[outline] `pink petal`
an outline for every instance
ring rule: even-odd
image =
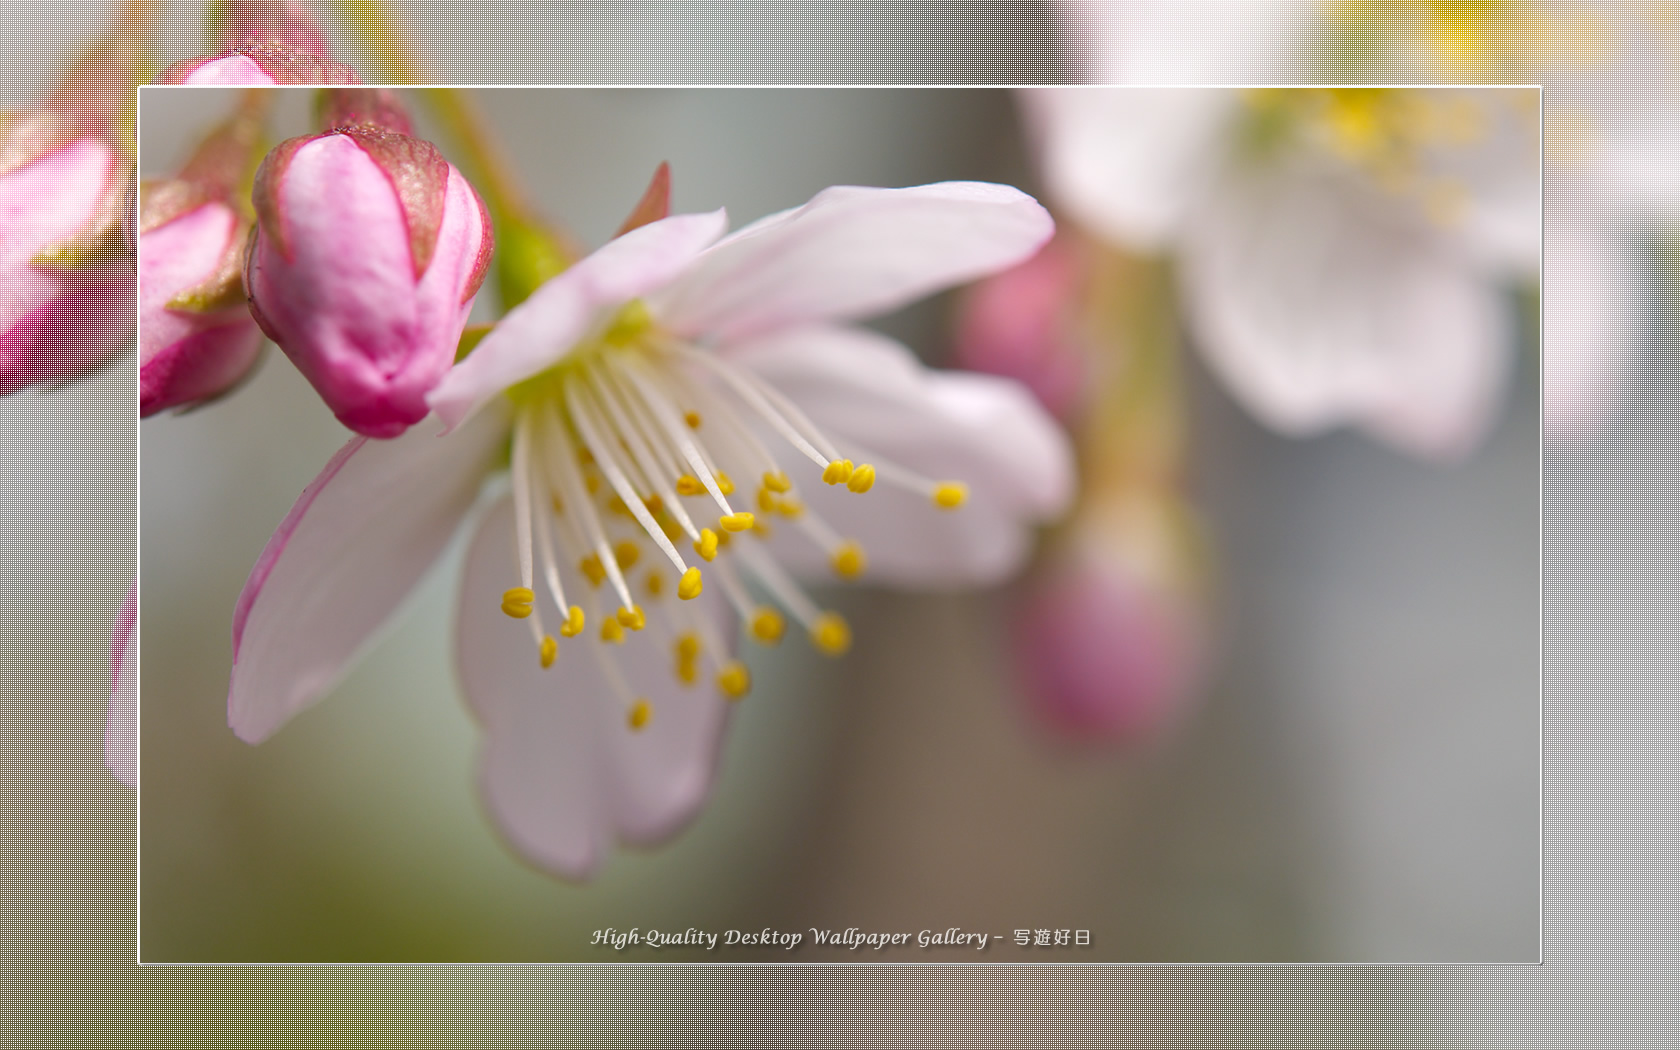
[[[1029,551],[1033,525],[1059,517],[1073,496],[1073,458],[1066,435],[1031,394],[1015,382],[990,376],[927,370],[905,348],[886,337],[860,329],[816,326],[780,333],[739,347],[732,360],[754,371],[795,402],[843,452],[860,462],[875,454],[936,481],[957,480],[969,485],[969,501],[955,512],[935,508],[929,498],[880,481],[863,495],[821,483],[810,461],[789,454],[783,465],[809,505],[843,535],[861,541],[869,558],[869,577],[908,586],[949,587],[997,582],[1017,569]],[[826,558],[790,528],[776,531],[775,549],[790,569],[814,575],[829,574]],[[784,442],[766,437],[768,448],[786,448]]]
[[[1632,246],[1614,239],[1584,216],[1561,216],[1547,228],[1546,269],[1549,279],[1544,300],[1544,417],[1547,436],[1577,442],[1589,439],[1619,411],[1619,403],[1627,394],[1636,356],[1641,294]]]
[[[204,86],[273,86],[277,81],[260,67],[256,61],[242,54],[235,54],[205,62],[180,82],[185,85]]]
[[[559,657],[552,668],[543,670],[528,622],[509,618],[499,608],[504,590],[518,584],[511,499],[503,499],[484,517],[468,552],[457,611],[457,668],[465,695],[485,732],[480,781],[487,808],[510,843],[533,863],[567,878],[588,879],[600,868],[615,841],[646,846],[670,837],[693,819],[708,794],[715,774],[729,708],[709,686],[681,687],[671,671],[670,636],[659,629],[659,610],[648,607],[649,628],[629,635],[625,645],[606,647],[636,694],[652,704],[653,719],[638,733],[628,728],[625,711],[588,649],[598,645],[599,616],[592,612],[583,636],[559,640]],[[552,633],[560,615],[539,581],[537,612]],[[592,592],[574,573],[565,580],[569,600],[587,602]],[[714,616],[716,598],[710,588],[688,606]]]
[[[257,743],[332,688],[439,555],[474,502],[482,481],[504,446],[507,425],[500,413],[485,413],[474,425],[444,439],[421,427],[392,442],[356,438],[346,445],[304,492],[261,554],[236,604],[233,627],[233,668],[229,693],[229,724],[242,739]]]
[[[509,312],[483,341],[438,384],[428,399],[431,407],[449,428],[457,425],[492,396],[559,363],[594,326],[609,320],[609,311],[666,286],[727,229],[727,213],[720,211],[674,216],[642,226],[614,240],[544,284],[524,302]]]
[[[105,763],[115,777],[129,787],[137,787],[137,723],[138,719],[136,626],[137,622],[137,582],[132,586],[114,624],[112,643],[112,683],[104,745]]]
[[[940,290],[1001,270],[1030,257],[1054,232],[1049,214],[1032,198],[1011,187],[975,182],[949,182],[901,189],[836,186],[823,191],[802,207],[767,217],[720,241],[653,304],[657,315],[675,331],[691,337],[729,341],[807,322],[858,318],[888,311]]]

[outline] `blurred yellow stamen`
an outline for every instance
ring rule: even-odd
[[[650,596],[654,598],[660,597],[663,592],[663,578],[658,570],[649,570],[645,583],[646,588]]]
[[[638,731],[647,725],[651,718],[651,707],[645,699],[637,699],[628,713],[628,724],[632,730]]]
[[[836,573],[843,578],[854,578],[863,573],[867,564],[865,552],[857,542],[848,540],[835,549],[832,556],[832,564]]]
[[[560,632],[563,637],[575,637],[583,631],[585,624],[585,618],[583,610],[578,605],[572,605],[569,610],[566,623],[561,626]]]
[[[685,474],[677,478],[675,485],[675,491],[681,496],[695,496],[704,495],[707,491],[704,485],[694,476]]]
[[[690,600],[698,596],[702,590],[702,580],[700,570],[696,567],[691,566],[684,572],[677,589],[679,598],[683,600]]]
[[[737,700],[746,695],[751,687],[750,671],[739,661],[730,661],[720,672],[717,678],[717,685],[726,696],[733,700]]]
[[[692,429],[699,429],[702,424],[702,418],[698,412],[693,411],[689,411],[684,414],[685,423]]]
[[[514,587],[504,592],[501,604],[502,611],[507,615],[514,618],[526,618],[532,614],[535,596],[531,588],[521,587]]]
[[[616,644],[624,642],[624,629],[615,618],[607,617],[602,623],[600,635],[602,641]]]
[[[696,658],[701,651],[701,642],[697,634],[693,632],[685,632],[678,637],[675,646],[679,659],[692,660]]]
[[[962,506],[968,497],[968,490],[966,485],[960,482],[942,482],[937,485],[932,496],[934,504],[942,509],[955,509]]]
[[[620,608],[616,614],[616,621],[625,628],[635,631],[641,631],[645,626],[645,615],[640,606],[633,605]]]
[[[720,492],[725,496],[733,494],[735,490],[734,484],[727,474],[720,470],[715,472],[714,476]]]
[[[851,634],[848,623],[838,614],[833,612],[825,612],[815,620],[811,628],[810,635],[812,642],[826,654],[835,656],[843,654],[848,651],[851,645]]]
[[[776,644],[781,640],[785,629],[785,620],[779,611],[769,606],[761,606],[756,612],[750,624],[751,631],[755,638],[765,644]]]
[[[776,493],[788,493],[792,487],[791,481],[785,473],[780,471],[772,471],[763,473],[762,481],[764,488]]]
[[[636,544],[629,540],[624,540],[617,543],[612,551],[622,570],[628,570],[634,566],[639,559],[640,551]]]
[[[580,570],[588,580],[592,587],[599,588],[606,579],[605,570],[598,555],[592,554],[580,560],[579,566]]]
[[[542,639],[540,645],[540,661],[542,668],[547,669],[551,667],[555,661],[558,649],[557,641],[551,636],[545,635]]]

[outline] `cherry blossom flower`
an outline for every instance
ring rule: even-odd
[[[509,471],[469,544],[457,611],[456,662],[467,701],[485,730],[480,784],[489,812],[516,850],[547,870],[575,879],[592,876],[616,843],[654,844],[694,817],[712,782],[730,704],[752,686],[733,637],[774,645],[796,625],[822,651],[839,655],[851,645],[851,627],[794,581],[812,573],[936,588],[996,582],[1025,558],[1033,525],[1058,513],[1071,495],[1071,461],[1064,437],[1026,391],[996,377],[929,373],[897,342],[844,324],[1020,262],[1052,235],[1050,216],[1019,190],[974,182],[898,189],[831,187],[804,205],[725,235],[725,213],[675,215],[632,229],[539,287],[446,376],[428,398],[446,433],[424,424],[393,441],[352,440],[305,491],[258,561],[236,607],[229,723],[242,739],[257,743],[331,688],[470,514],[486,477]]]
[[[170,65],[155,78],[154,83],[208,86],[339,85],[360,84],[360,78],[352,68],[330,58],[325,37],[305,4],[283,0],[235,0],[222,6],[219,42],[221,50],[217,54],[192,58]]]
[[[1514,340],[1509,287],[1538,274],[1540,225],[1538,99],[1533,91],[1418,91],[1376,88],[1276,90],[1095,89],[1031,91],[1022,100],[1036,132],[1050,197],[1088,231],[1136,248],[1170,250],[1179,261],[1188,320],[1195,341],[1229,390],[1261,420],[1285,433],[1308,434],[1352,423],[1414,454],[1451,459],[1472,450],[1495,414]],[[1189,24],[1178,11],[1150,20],[1147,7],[1104,27],[1097,79],[1144,76],[1169,24]],[[1278,68],[1284,58],[1251,41],[1249,67]],[[1298,36],[1285,18],[1260,38],[1280,45]]]

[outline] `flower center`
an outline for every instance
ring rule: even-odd
[[[783,523],[823,551],[836,575],[850,579],[864,574],[868,561],[861,545],[840,535],[800,500],[795,476],[866,495],[878,481],[921,493],[940,510],[961,507],[968,490],[959,482],[937,482],[885,461],[854,462],[782,393],[749,371],[669,336],[638,300],[621,309],[555,367],[508,390],[515,407],[511,465],[520,584],[503,595],[502,611],[529,623],[543,668],[553,666],[561,644],[547,631],[536,601],[538,574],[562,620],[557,629],[562,638],[584,637],[635,730],[647,725],[653,709],[630,690],[610,650],[645,632],[670,650],[673,676],[686,687],[698,684],[705,663],[722,693],[735,700],[750,691],[750,676],[705,614],[687,604],[715,580],[747,635],[768,646],[781,641],[789,614],[825,654],[840,655],[850,647],[850,628],[836,612],[822,610],[777,562],[764,542]],[[789,474],[770,449],[779,443],[809,462]],[[737,487],[735,479],[756,479],[751,497]]]

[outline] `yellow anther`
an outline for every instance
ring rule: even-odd
[[[933,493],[933,503],[942,509],[955,509],[963,505],[968,495],[968,487],[962,482],[942,482],[937,485]]]
[[[785,620],[779,611],[769,606],[761,606],[756,611],[750,623],[750,629],[755,638],[765,644],[777,644],[783,636],[785,628]]]
[[[785,473],[780,471],[772,471],[763,473],[762,481],[764,488],[776,493],[786,493],[791,491],[792,485],[791,481]]]
[[[683,527],[671,516],[667,514],[659,519],[660,528],[669,540],[674,543],[682,539],[685,534]]]
[[[851,645],[851,634],[848,623],[838,614],[833,612],[825,612],[817,618],[810,631],[812,643],[828,655],[838,656],[848,651]]]
[[[507,615],[514,618],[526,618],[532,613],[535,597],[534,593],[530,588],[522,587],[515,587],[504,592],[501,605],[502,611]]]
[[[627,570],[633,567],[639,559],[640,551],[636,544],[630,540],[622,540],[615,545],[613,549],[614,556],[621,568]]]
[[[608,503],[608,508],[611,512],[627,517],[633,516],[627,505],[619,495],[613,495]]]
[[[662,512],[664,505],[661,497],[657,493],[650,496],[642,502],[650,514],[656,516]]]
[[[701,528],[700,537],[693,545],[695,552],[704,560],[710,562],[715,558],[720,541],[719,535],[710,528]]]
[[[675,491],[681,496],[698,496],[706,493],[706,488],[698,479],[691,475],[684,474],[675,481]]]
[[[769,487],[761,487],[757,494],[756,500],[759,510],[765,513],[772,513],[777,509],[778,501],[775,493]]]
[[[663,592],[663,575],[657,570],[649,570],[645,582],[646,588],[650,596],[656,598],[660,597]]]
[[[729,699],[738,700],[747,694],[751,687],[751,676],[744,664],[739,661],[731,661],[722,668],[717,678],[717,686]]]
[[[684,416],[685,421],[691,429],[699,429],[702,424],[702,419],[699,413],[694,411],[687,411]]]
[[[600,479],[596,476],[590,473],[585,479],[586,487],[589,494],[594,495],[598,493],[601,485]]]
[[[579,446],[577,457],[579,463],[586,466],[595,463],[593,455],[587,447]]]
[[[572,605],[568,611],[567,621],[560,627],[560,632],[563,637],[574,637],[581,634],[585,626],[585,616],[583,610],[578,605]]]
[[[714,476],[720,492],[725,496],[731,495],[736,490],[733,482],[727,474],[720,470],[716,472]]]
[[[751,530],[754,535],[762,539],[768,539],[772,536],[773,531],[768,525],[761,522],[755,522],[752,526]]]
[[[639,631],[645,627],[645,614],[639,605],[620,607],[616,614],[616,621],[628,630]]]
[[[777,501],[775,508],[776,512],[790,519],[796,519],[804,513],[804,505],[797,499],[789,498]]]
[[[701,640],[695,632],[685,632],[676,639],[675,647],[679,660],[691,661],[697,658],[701,651]]]
[[[697,662],[693,660],[686,660],[679,657],[675,671],[675,675],[684,686],[691,686],[696,684],[699,678],[699,667]]]
[[[822,475],[822,480],[829,485],[834,485],[848,482],[854,471],[854,463],[847,459],[837,459],[829,462]]]
[[[863,549],[856,541],[846,540],[833,551],[831,562],[835,572],[843,578],[855,578],[865,571],[867,560]]]
[[[542,668],[547,669],[551,667],[555,661],[558,649],[557,641],[551,636],[545,635],[542,639],[539,647],[540,655],[540,661]]]
[[[685,571],[678,584],[677,591],[679,598],[683,600],[691,600],[699,596],[702,590],[702,580],[700,570],[696,567],[691,566]]]
[[[717,545],[720,549],[728,547],[732,539],[727,532],[717,535]]]
[[[644,699],[637,699],[631,707],[628,713],[628,723],[631,730],[638,731],[647,725],[651,718],[651,705]]]
[[[553,511],[556,515],[563,515],[563,505],[560,499],[557,495],[551,495],[551,504]]]
[[[754,523],[754,515],[749,512],[736,512],[736,513],[719,517],[719,524],[722,529],[729,532],[738,532],[753,528]]]
[[[620,643],[624,641],[624,630],[616,618],[608,617],[603,620],[600,632],[600,637],[603,642]]]
[[[592,554],[580,560],[579,566],[580,570],[585,576],[593,587],[600,587],[605,580],[606,576],[605,570],[598,555]]]
[[[875,480],[875,469],[871,464],[865,463],[856,467],[847,483],[849,490],[855,493],[865,493],[871,489]]]

